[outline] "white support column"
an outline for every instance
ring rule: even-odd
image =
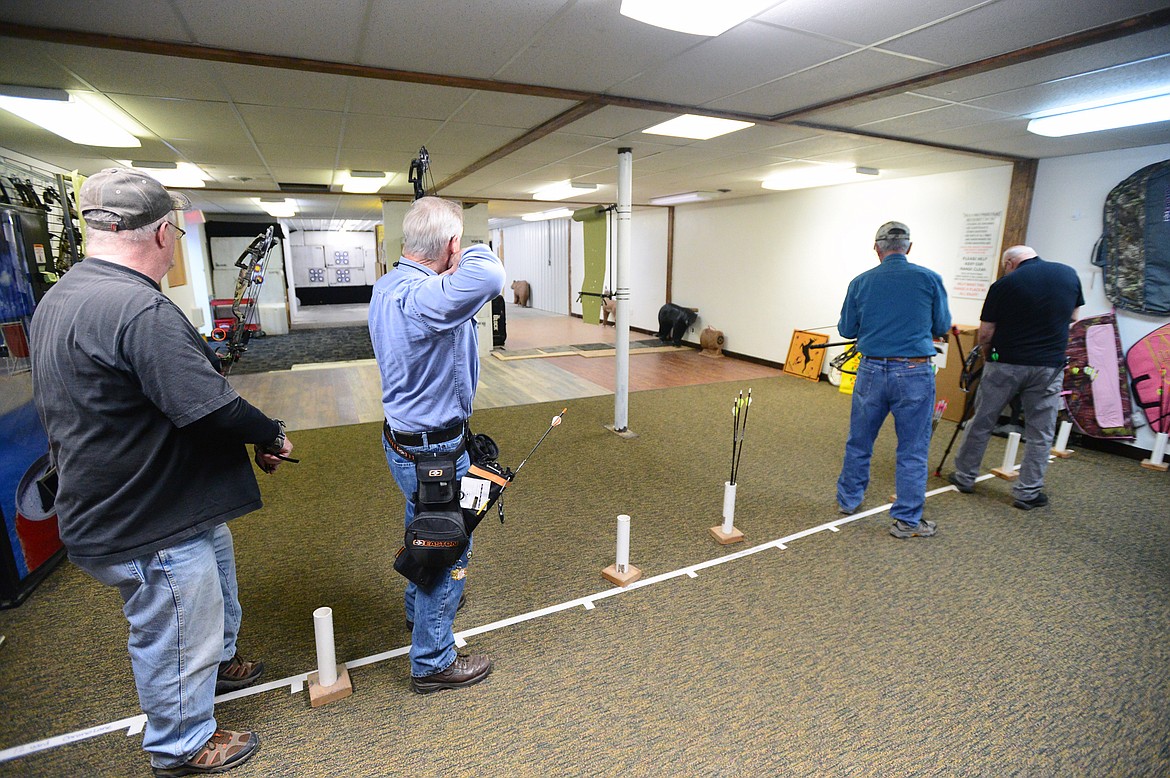
[[[632,148],[620,148],[618,161],[616,247],[616,277],[613,290],[616,304],[615,323],[616,328],[615,339],[615,406],[614,431],[619,434],[628,433],[629,347],[629,320],[631,231],[632,199]]]

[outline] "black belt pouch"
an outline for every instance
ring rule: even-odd
[[[459,482],[456,476],[456,463],[461,451],[417,454],[415,462],[418,490],[413,497],[415,512],[413,519],[406,528],[403,549],[397,554],[394,566],[397,571],[420,586],[429,587],[442,575],[443,571],[456,563],[466,550],[469,540],[460,505]]]

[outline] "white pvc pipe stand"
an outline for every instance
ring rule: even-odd
[[[723,506],[723,519],[722,530],[724,534],[730,535],[733,531],[734,527],[733,523],[734,519],[735,505],[737,484],[729,482],[725,482],[725,486]]]
[[[318,680],[321,686],[329,687],[334,685],[337,681],[337,667],[335,650],[332,609],[328,607],[320,607],[313,612],[317,656]]]
[[[1060,427],[1055,447],[1056,451],[1066,451],[1068,442],[1070,436],[1072,425],[1070,421],[1062,421]]]
[[[1163,461],[1166,454],[1168,434],[1165,432],[1160,432],[1156,434],[1154,447],[1150,459],[1142,461],[1142,465],[1150,469],[1166,471],[1169,466]]]
[[[630,533],[630,516],[626,515],[619,515],[617,521],[616,566],[617,573],[628,573],[629,561]]]
[[[1019,445],[1021,439],[1021,435],[1015,431],[1009,434],[1002,466],[991,470],[992,474],[1004,480],[1013,480],[1017,479],[1019,474],[1016,469],[1015,463]]]

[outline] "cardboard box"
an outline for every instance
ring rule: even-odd
[[[963,368],[963,363],[976,341],[978,326],[958,325],[962,355],[956,347],[953,335],[948,337],[947,349],[945,366],[940,368],[936,374],[936,399],[947,399],[947,407],[943,415],[944,419],[958,423],[961,419],[967,395],[959,389],[959,381]]]

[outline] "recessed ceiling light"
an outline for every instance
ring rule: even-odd
[[[1059,137],[1164,121],[1170,121],[1170,94],[1154,96],[1106,105],[1081,108],[1070,107],[1053,114],[1032,119],[1027,128],[1029,132],[1050,137]]]
[[[755,125],[750,122],[687,114],[683,115],[643,130],[642,133],[686,138],[700,140],[706,140],[753,126]]]
[[[718,197],[720,193],[711,191],[693,191],[652,198],[648,202],[652,205],[666,206],[695,202],[712,200]]]
[[[62,90],[41,90],[24,87],[0,86],[0,108],[58,135],[76,144],[103,147],[132,148],[141,146],[140,140],[80,95],[72,95]]]
[[[197,166],[186,162],[162,162],[118,160],[121,164],[139,171],[157,180],[166,187],[179,188],[202,188],[210,177]]]
[[[533,193],[532,198],[538,200],[556,201],[593,192],[598,189],[598,184],[580,183],[564,180],[545,187]]]
[[[537,221],[569,217],[573,215],[573,210],[568,208],[559,208],[541,212],[525,214],[521,218],[525,221]]]
[[[349,193],[371,194],[379,190],[395,178],[395,174],[382,171],[352,170],[338,174],[342,177],[342,191]]]
[[[851,183],[862,181],[872,181],[881,174],[877,168],[859,167],[843,165],[821,165],[814,167],[808,167],[780,172],[762,181],[762,187],[766,189],[784,191],[805,188]]]
[[[620,13],[628,17],[654,26],[695,35],[716,36],[770,7],[777,4],[777,0],[672,0],[622,0]]]
[[[260,197],[250,198],[270,215],[274,218],[290,218],[296,215],[295,204],[294,200],[282,198]]]

